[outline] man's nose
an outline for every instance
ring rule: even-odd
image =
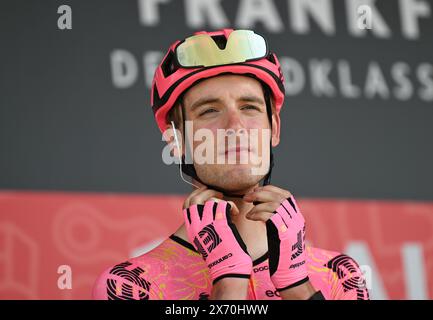
[[[237,108],[228,108],[227,113],[226,124],[225,129],[229,130],[233,130],[236,132],[239,130],[244,130],[245,126],[243,120],[239,111]]]

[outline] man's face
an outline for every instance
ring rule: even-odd
[[[223,75],[204,80],[188,90],[184,97],[185,118],[193,124],[193,138],[198,132],[206,130],[211,134],[202,140],[193,142],[193,151],[204,150],[203,144],[209,142],[214,154],[207,154],[208,160],[210,155],[213,161],[201,161],[195,156],[204,152],[194,152],[194,165],[198,176],[204,183],[216,186],[231,192],[241,191],[255,186],[266,174],[268,170],[268,165],[263,172],[251,170],[260,166],[256,161],[262,157],[266,164],[269,160],[269,149],[271,136],[273,147],[279,143],[279,131],[280,125],[279,116],[273,115],[272,134],[265,102],[263,90],[260,82],[250,77],[235,75]]]

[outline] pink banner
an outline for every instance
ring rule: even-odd
[[[176,230],[182,222],[181,209],[184,195],[147,195],[41,192],[0,192],[0,299],[90,299],[92,286],[98,274],[107,267],[149,250]],[[389,299],[432,298],[433,286],[433,202],[328,200],[297,198],[307,222],[307,239],[314,246],[346,253],[353,256],[361,265],[366,265],[371,272],[371,297],[378,299]],[[65,269],[70,271],[70,289],[59,284]]]

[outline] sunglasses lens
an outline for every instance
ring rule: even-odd
[[[235,30],[230,35],[227,41],[225,48],[220,49],[213,39],[208,35],[203,34],[194,36],[188,38],[176,48],[176,54],[179,64],[184,67],[214,66],[245,62],[246,60],[259,59],[265,57],[267,53],[266,43],[263,37],[249,30]]]

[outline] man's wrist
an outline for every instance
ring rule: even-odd
[[[308,300],[315,294],[317,290],[313,287],[309,280],[295,287],[289,287],[291,288],[279,291],[280,295],[283,300]]]
[[[211,300],[245,300],[247,297],[249,279],[241,278],[226,277],[217,281],[212,287]]]

